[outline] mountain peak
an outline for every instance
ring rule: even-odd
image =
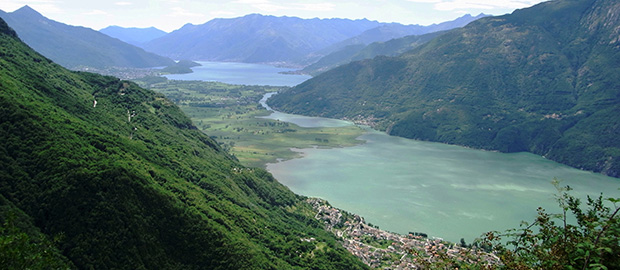
[[[39,13],[39,12],[32,8],[28,5],[26,5],[13,12],[13,14],[18,14],[24,16],[34,16],[43,17],[43,15]]]

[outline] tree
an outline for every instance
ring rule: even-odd
[[[605,198],[601,195],[596,198],[587,197],[587,209],[581,209],[581,200],[568,193],[572,190],[569,186],[560,187],[559,181],[554,180],[554,184],[558,190],[557,200],[562,210],[561,214],[549,214],[543,208],[538,208],[538,216],[532,224],[523,223],[520,229],[509,230],[504,233],[492,232],[487,233],[481,243],[491,245],[503,264],[501,268],[512,269],[620,269],[620,228],[619,207],[620,198]]]

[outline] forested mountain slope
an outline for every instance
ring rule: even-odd
[[[83,269],[362,269],[367,268],[340,246],[312,216],[309,206],[264,170],[245,168],[219,148],[217,143],[195,128],[187,117],[174,105],[161,95],[116,78],[87,73],[68,71],[32,50],[18,39],[16,33],[0,19],[0,260],[8,269],[44,269],[69,267]]]
[[[618,177],[620,172],[620,62],[620,2],[611,0],[558,0],[541,3],[530,8],[518,10],[509,15],[480,19],[461,29],[453,30],[399,57],[378,57],[372,60],[356,62],[329,71],[269,100],[269,105],[286,112],[352,119],[369,123],[394,135],[417,139],[435,141],[507,152],[528,151],[568,165]]]
[[[0,15],[18,34],[23,41],[46,57],[67,68],[74,69],[81,67],[93,67],[97,68],[114,67],[129,67],[140,68],[166,66],[174,64],[171,59],[147,52],[142,49],[88,28],[67,25],[47,18],[28,6],[25,6],[11,13],[0,12]]]

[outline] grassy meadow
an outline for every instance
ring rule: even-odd
[[[363,142],[355,139],[363,133],[362,129],[356,126],[352,126],[332,128],[304,128],[290,123],[256,117],[269,115],[271,113],[260,105],[259,101],[265,93],[283,90],[287,87],[232,85],[217,82],[185,81],[168,80],[160,77],[150,77],[135,81],[142,86],[164,94],[172,101],[176,103],[193,121],[195,126],[216,140],[226,149],[240,160],[244,165],[252,167],[264,167],[268,163],[300,157],[298,153],[290,148],[300,148],[323,147],[327,148],[352,146]]]

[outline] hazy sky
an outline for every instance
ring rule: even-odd
[[[532,6],[545,0],[342,0],[338,1],[324,0],[221,0],[217,1],[209,0],[14,0],[1,0],[0,9],[6,12],[11,12],[27,4],[50,19],[72,25],[89,27],[97,30],[112,25],[127,27],[148,27],[153,26],[168,32],[175,30],[187,23],[202,24],[214,18],[232,18],[254,13],[279,16],[292,16],[304,18],[339,18],[360,19],[365,18],[382,22],[398,22],[404,24],[416,24],[427,25],[455,19],[467,13],[474,15],[481,13],[496,15],[509,13],[516,9]]]

